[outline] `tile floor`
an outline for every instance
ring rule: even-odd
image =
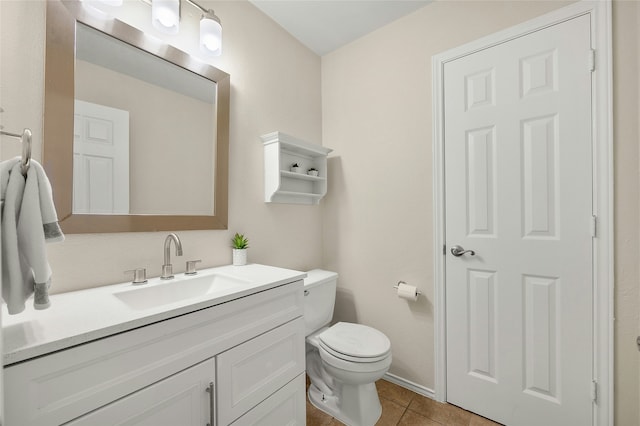
[[[382,414],[375,426],[490,426],[499,426],[499,424],[452,405],[440,403],[384,380],[378,380],[376,384],[382,407]],[[342,426],[342,423],[314,407],[307,399],[307,426]]]

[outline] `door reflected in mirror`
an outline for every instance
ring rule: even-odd
[[[83,24],[77,21],[76,37],[73,175],[73,214],[211,215],[214,211],[216,83]]]

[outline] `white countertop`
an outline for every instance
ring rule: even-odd
[[[18,315],[8,315],[6,305],[2,305],[3,349],[3,361],[5,366],[73,346],[194,311],[223,303],[258,292],[303,279],[307,273],[298,271],[256,264],[240,266],[225,266],[200,270],[196,276],[187,276],[178,273],[174,280],[166,281],[151,277],[148,283],[135,285],[126,283],[105,286],[84,290],[51,295],[51,307],[45,310],[33,310],[32,301],[27,301],[27,309]],[[147,309],[133,309],[113,294],[125,291],[156,286],[175,285],[179,286],[181,281],[213,274],[222,274],[245,281],[243,285],[231,288],[225,288],[202,295]]]

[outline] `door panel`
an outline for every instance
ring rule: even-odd
[[[523,121],[521,130],[522,174],[521,180],[522,184],[523,215],[522,222],[524,226],[523,233],[523,238],[538,237],[556,237],[556,227],[557,223],[556,208],[557,179],[554,177],[557,166],[557,158],[556,153],[558,149],[557,143],[558,114],[545,117],[540,117],[529,119]]]
[[[496,358],[497,354],[496,341],[496,282],[495,271],[469,270],[467,275],[468,279],[467,288],[469,304],[468,308],[469,316],[469,340],[467,344],[469,351],[469,373],[478,378],[496,383]]]
[[[444,64],[446,257],[447,401],[508,425],[587,425],[592,423],[591,381],[592,357],[592,234],[591,72],[588,65],[590,45],[590,17],[584,15]],[[449,252],[455,244],[474,251],[457,257]]]
[[[524,334],[524,351],[523,374],[525,392],[535,396],[541,396],[554,402],[559,402],[557,398],[559,387],[557,370],[558,346],[558,296],[560,292],[559,280],[555,277],[547,277],[525,276],[523,280],[523,312],[525,333]]]
[[[467,231],[469,235],[486,236],[494,235],[496,218],[495,194],[496,188],[495,178],[497,174],[495,169],[496,163],[494,156],[495,152],[495,127],[489,127],[467,131],[466,137],[467,179],[466,185],[468,189],[467,194]]]
[[[74,131],[73,212],[84,214],[129,214],[129,113],[126,111],[87,102],[75,100]]]

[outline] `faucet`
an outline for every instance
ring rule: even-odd
[[[172,265],[170,262],[170,248],[172,240],[175,244],[176,248],[176,256],[182,256],[182,245],[180,240],[178,236],[174,233],[170,233],[166,238],[164,244],[164,263],[162,266],[162,272],[161,279],[170,279],[174,278],[172,270]]]

